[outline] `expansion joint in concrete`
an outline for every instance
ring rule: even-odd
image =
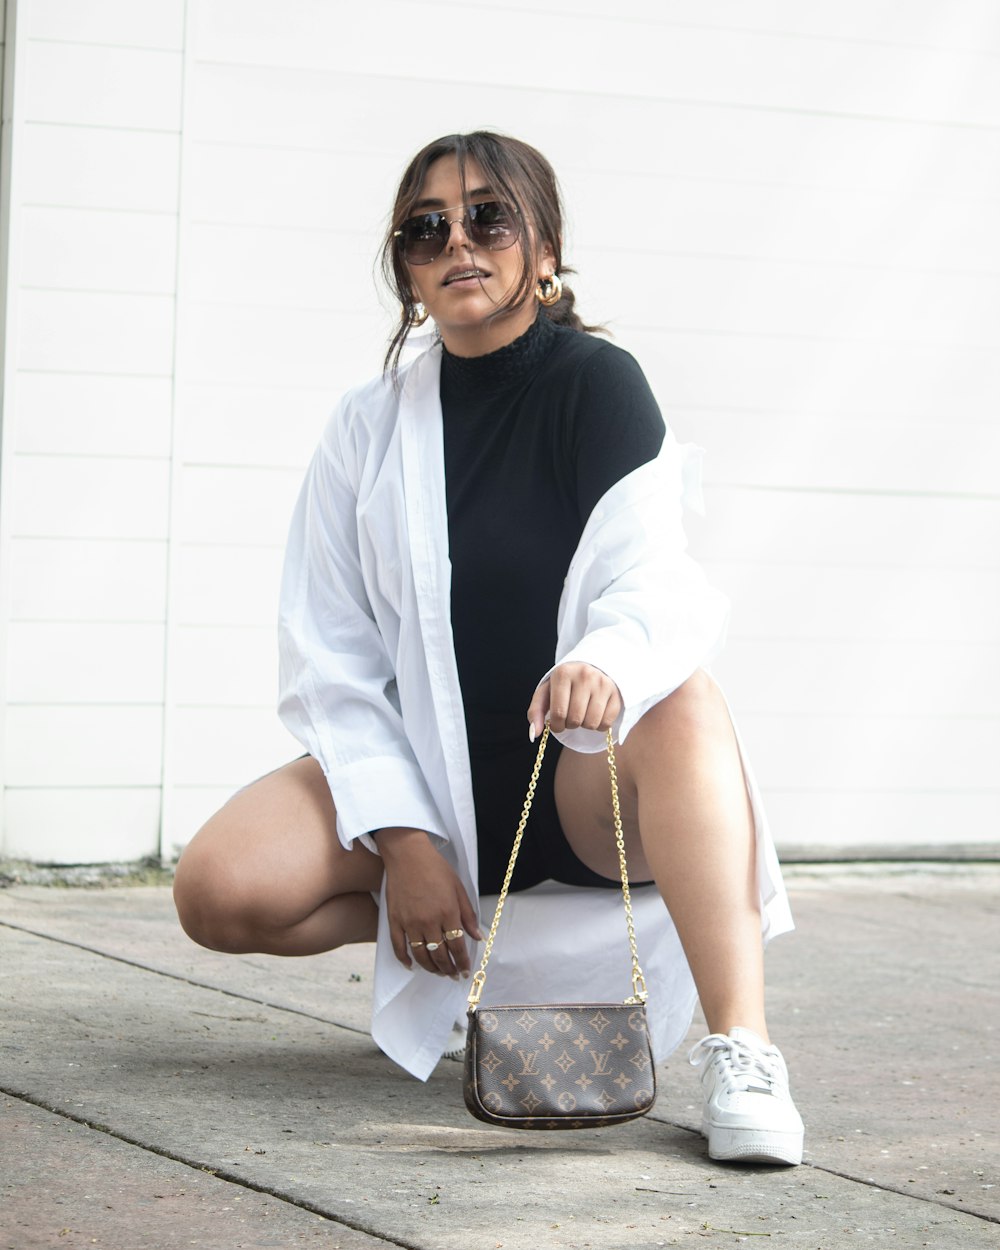
[[[366,1234],[387,1246],[399,1247],[403,1250],[427,1250],[417,1243],[390,1237],[363,1223],[332,1214],[318,1205],[291,1194],[279,1188],[256,1183],[227,1168],[213,1166],[164,1147],[154,1145],[106,1125],[75,1114],[61,1107],[27,1092],[5,1085],[0,1085],[0,1094],[23,1102],[153,1155],[169,1160],[248,1190],[272,1197],[288,1205],[315,1215],[333,1224]]]

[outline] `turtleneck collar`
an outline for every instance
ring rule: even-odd
[[[557,333],[555,325],[546,314],[539,312],[529,329],[508,345],[481,356],[469,357],[455,356],[442,343],[442,381],[453,396],[492,393],[517,386],[528,377],[552,348]]]

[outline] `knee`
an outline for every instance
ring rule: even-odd
[[[645,731],[658,736],[682,737],[686,740],[709,738],[718,734],[727,738],[732,736],[731,721],[727,705],[718,684],[702,669],[698,669],[683,683],[668,696],[657,703],[640,719],[635,728],[645,727]]]
[[[229,953],[250,953],[255,947],[251,936],[254,930],[252,898],[235,867],[199,840],[199,834],[183,852],[177,865],[173,887],[173,899],[182,930],[196,943],[209,949]]]

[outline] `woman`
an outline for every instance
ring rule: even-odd
[[[697,452],[672,441],[636,361],[583,326],[562,280],[562,219],[555,175],[539,152],[507,136],[478,132],[434,141],[413,158],[399,186],[382,260],[402,310],[384,376],[347,394],[328,425],[297,504],[286,559],[281,608],[281,716],[310,753],[239,792],[193,839],[178,865],[175,890],[180,920],[193,939],[216,950],[302,955],[378,939],[372,1035],[390,1056],[424,1079],[438,1060],[463,1009],[473,941],[481,939],[478,897],[498,890],[539,735],[547,719],[559,741],[543,772],[513,886],[512,907],[535,907],[501,941],[508,982],[536,998],[621,996],[619,966],[606,952],[624,940],[603,746],[606,728],[615,730],[627,851],[635,892],[655,1040],[661,1057],[680,1040],[690,1021],[695,986],[711,1032],[690,1056],[702,1072],[709,1153],[716,1158],[799,1163],[803,1136],[780,1053],[768,1043],[760,939],[792,927],[773,847],[722,693],[703,669],[722,644],[728,607],[685,554],[679,503],[697,495]],[[433,316],[440,340],[402,368],[398,358],[411,328]]]

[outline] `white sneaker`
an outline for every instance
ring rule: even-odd
[[[466,1048],[467,1030],[467,1024],[456,1023],[453,1027],[444,1052],[442,1058],[454,1061],[464,1062]]]
[[[704,1101],[701,1133],[707,1138],[709,1157],[719,1160],[755,1161],[798,1165],[802,1160],[804,1125],[790,1096],[787,1069],[779,1049],[768,1045],[752,1030],[736,1027],[728,1035],[712,1034],[699,1041],[689,1053],[689,1063],[700,1070]]]

